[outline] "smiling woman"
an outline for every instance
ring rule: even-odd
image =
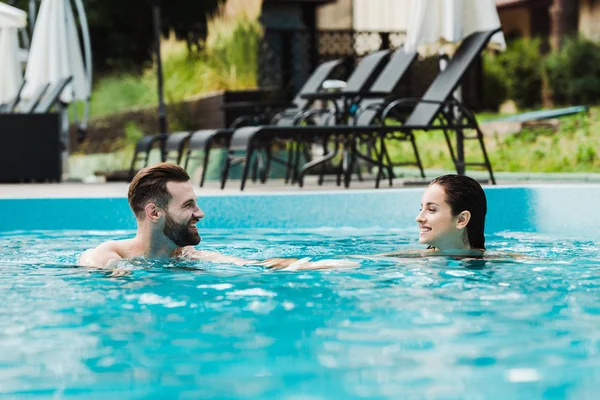
[[[485,219],[487,211],[487,202],[485,194],[478,182],[468,176],[450,175],[444,175],[433,180],[423,195],[421,203],[421,208],[416,220],[419,224],[420,230],[418,243],[430,245],[430,249],[443,252],[452,251],[470,250],[481,251],[485,250],[485,239],[484,235]]]

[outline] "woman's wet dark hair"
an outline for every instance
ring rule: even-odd
[[[466,228],[467,238],[471,248],[481,249],[485,249],[485,239],[484,235],[485,221],[487,210],[487,202],[485,194],[482,188],[478,182],[470,177],[451,174],[438,177],[430,182],[430,186],[436,184],[441,186],[445,192],[445,199],[451,208],[452,215],[456,216],[463,211],[469,211],[471,214],[471,218]]]

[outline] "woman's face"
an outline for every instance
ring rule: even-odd
[[[436,183],[427,188],[422,197],[420,211],[416,218],[420,228],[419,239],[419,243],[432,246],[439,250],[469,249],[468,243],[463,240],[464,231],[467,225],[461,221],[461,217],[452,215],[451,209],[450,205],[446,202],[446,196],[444,188]]]

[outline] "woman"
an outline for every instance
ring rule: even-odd
[[[487,203],[485,194],[478,182],[468,176],[450,175],[444,175],[433,180],[422,196],[421,207],[420,211],[416,218],[420,228],[419,243],[429,245],[428,249],[445,253],[453,253],[482,254],[485,249],[485,241],[484,232]]]
[[[473,179],[465,176],[453,175],[446,175],[433,179],[422,196],[420,211],[416,218],[420,228],[419,243],[429,245],[426,250],[411,250],[380,254],[376,256],[404,258],[412,258],[428,256],[455,256],[461,258],[480,258],[484,256],[485,248],[484,226],[487,209],[487,203],[485,194],[481,186]]]

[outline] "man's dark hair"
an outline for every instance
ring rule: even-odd
[[[134,177],[129,187],[128,196],[129,205],[137,218],[143,216],[144,207],[151,201],[161,208],[165,208],[168,204],[171,198],[171,194],[167,191],[167,182],[171,181],[176,182],[186,182],[190,180],[188,173],[182,168],[175,164],[166,162],[141,169]]]
[[[471,218],[466,228],[467,237],[471,248],[481,249],[485,249],[485,239],[484,235],[485,221],[487,210],[487,201],[484,191],[478,182],[470,177],[450,174],[438,177],[431,181],[430,185],[437,184],[441,186],[445,192],[445,199],[451,208],[452,215],[456,216],[463,211],[469,211],[471,214]]]

